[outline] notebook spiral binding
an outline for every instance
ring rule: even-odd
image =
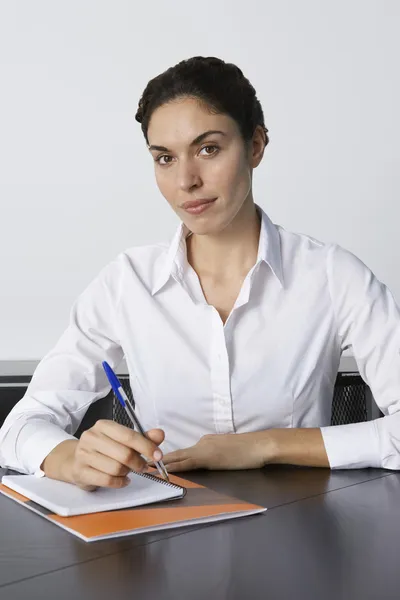
[[[150,473],[143,473],[135,471],[135,474],[139,475],[142,477],[153,480],[157,481],[157,482],[167,486],[170,487],[180,490],[184,490],[184,495],[186,495],[187,489],[183,486],[181,486],[167,481],[157,476]]]

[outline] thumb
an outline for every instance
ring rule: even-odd
[[[164,441],[165,435],[164,431],[161,429],[152,429],[146,432],[150,440],[154,442],[154,443],[158,445],[162,443]]]

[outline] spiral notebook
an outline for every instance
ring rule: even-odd
[[[1,493],[41,516],[88,542],[140,533],[217,521],[265,512],[266,508],[223,495],[208,488],[171,474],[169,483],[154,473],[135,473],[130,474],[131,483],[127,487],[119,489],[100,488],[92,492],[82,490],[76,486],[44,477],[38,478],[32,475],[5,475],[0,486]]]
[[[44,477],[39,478],[33,475],[25,475],[3,476],[2,484],[23,495],[47,509],[60,516],[72,516],[119,509],[149,504],[182,497],[186,492],[185,488],[166,481],[149,473],[141,473],[133,472],[129,474],[130,484],[126,487],[118,489],[106,488],[99,488],[92,492],[85,491],[74,485]]]

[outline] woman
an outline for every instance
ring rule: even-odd
[[[154,162],[157,185],[182,222],[170,246],[156,245],[128,249],[104,269],[79,298],[73,307],[69,327],[51,352],[40,363],[26,393],[4,423],[0,437],[0,463],[23,472],[37,472],[90,489],[94,486],[126,486],[128,471],[146,469],[146,460],[163,460],[169,472],[195,468],[220,469],[256,468],[272,462],[346,469],[371,466],[400,469],[400,312],[388,290],[359,259],[340,247],[287,231],[273,224],[253,200],[252,171],[260,164],[268,141],[263,112],[253,87],[238,68],[215,58],[196,57],[177,64],[148,83],[136,114]],[[115,422],[100,420],[78,440],[73,436],[90,404],[107,394],[109,388],[101,364],[104,359],[116,367],[125,354],[139,418],[149,431],[149,440]],[[363,378],[368,382],[385,417],[376,421],[329,427],[333,387],[343,349],[352,348]]]

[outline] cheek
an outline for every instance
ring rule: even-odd
[[[214,174],[215,180],[219,185],[219,189],[223,189],[225,194],[230,197],[235,196],[241,196],[247,193],[250,185],[251,185],[251,178],[248,166],[243,157],[234,156],[223,164],[222,163],[216,167]]]

